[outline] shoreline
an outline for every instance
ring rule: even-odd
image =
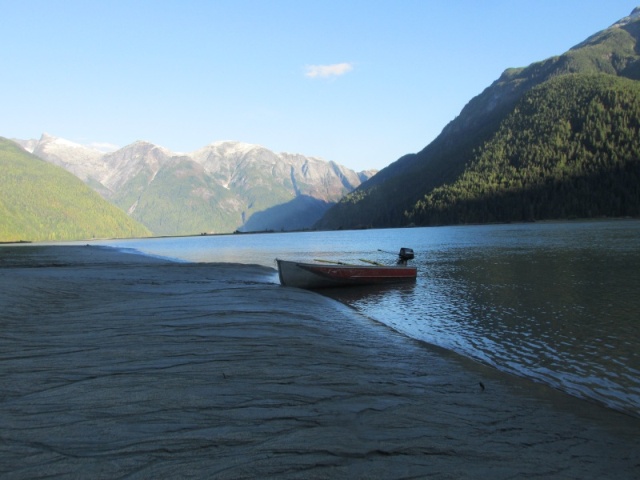
[[[524,478],[538,476],[571,478],[640,477],[640,420],[478,363],[406,337],[323,295],[274,285],[272,268],[247,265],[176,263],[105,247],[34,245],[0,246],[0,385],[0,473],[7,478],[32,478],[44,474],[106,478],[128,475],[135,478],[186,476],[214,478],[328,478],[433,476],[441,478]]]
[[[200,233],[165,235],[153,235],[145,237],[123,237],[101,238],[92,238],[68,240],[36,241],[25,239],[6,241],[0,241],[0,246],[12,246],[27,245],[40,246],[45,245],[50,246],[101,241],[121,241],[167,239],[182,238],[245,235],[300,233],[306,233],[340,231],[380,230],[397,229],[435,228],[507,225],[550,224],[575,223],[640,221],[640,217],[629,216],[619,217],[604,217],[561,219],[548,219],[529,221],[481,223],[457,224],[429,225],[407,225],[394,227],[364,228],[356,228],[337,230],[320,230],[308,229],[279,231],[275,230],[255,231],[244,232],[240,231],[213,233],[204,232]]]

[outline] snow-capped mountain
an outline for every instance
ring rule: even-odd
[[[236,231],[288,230],[309,228],[332,205],[375,173],[371,171],[357,173],[345,167],[317,158],[288,153],[276,153],[258,145],[230,141],[216,142],[188,154],[175,153],[165,148],[143,141],[139,141],[111,153],[107,153],[44,133],[39,140],[14,140],[26,150],[49,162],[59,165],[80,178],[104,197],[117,205],[158,235],[174,235],[200,233],[219,233]]]

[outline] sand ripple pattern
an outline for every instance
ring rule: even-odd
[[[0,254],[0,477],[7,479],[51,477],[72,478],[412,478],[428,476],[435,478],[637,478],[640,474],[640,422],[407,339],[323,296],[272,284],[273,272],[266,267],[217,264],[176,264],[95,247],[1,247]]]

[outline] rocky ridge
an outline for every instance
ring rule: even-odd
[[[276,153],[259,145],[230,141],[215,142],[190,153],[176,153],[147,141],[138,141],[110,153],[105,153],[89,147],[44,133],[39,140],[16,140],[24,149],[49,162],[62,167],[77,176],[108,200],[117,205],[157,234],[223,233],[238,230],[289,230],[309,228],[333,204],[373,175],[374,171],[356,172],[333,162],[293,153]],[[166,211],[161,215],[151,210],[158,208]]]

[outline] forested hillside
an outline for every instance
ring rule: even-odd
[[[205,172],[202,166],[188,158],[175,157],[167,160],[162,168],[155,172],[145,168],[111,196],[111,200],[125,211],[129,211],[132,218],[145,225],[157,235],[181,235],[208,232],[230,232],[229,225],[236,225],[235,198],[231,192],[214,182]]]
[[[607,75],[575,75],[557,78],[535,88],[523,98],[500,126],[494,137],[477,151],[459,179],[453,183],[436,188],[417,203],[406,215],[407,221],[423,225],[517,221],[524,221],[545,218],[561,218],[640,215],[640,82]]]
[[[533,220],[576,217],[587,218],[598,216],[639,215],[629,200],[629,193],[620,193],[620,198],[579,210],[570,205],[583,203],[583,197],[577,194],[589,185],[596,186],[600,196],[618,198],[619,194],[603,190],[622,185],[616,178],[623,177],[632,183],[635,177],[627,171],[636,169],[638,164],[626,162],[622,168],[620,159],[628,158],[628,136],[615,130],[623,121],[605,128],[591,122],[591,117],[601,117],[600,122],[607,122],[609,95],[636,96],[634,82],[640,80],[640,8],[609,28],[595,34],[565,53],[521,68],[509,68],[491,85],[466,105],[459,115],[446,126],[438,137],[420,152],[402,157],[345,197],[316,224],[316,228],[327,229],[366,227],[389,227],[484,221]],[[540,97],[556,94],[558,89],[564,90],[574,101],[587,104],[570,106],[565,102],[557,107]],[[624,84],[609,85],[604,80],[580,79],[575,74],[608,76],[612,79],[623,77],[630,79]],[[469,168],[494,170],[493,162],[497,163],[495,170],[501,173],[500,180],[483,177]],[[505,154],[499,148],[504,148],[521,158],[503,172]],[[554,116],[545,129],[531,128],[527,122],[542,122],[545,115]],[[527,99],[530,104],[520,102],[527,93],[547,82],[553,83]],[[604,132],[608,135],[606,147],[589,144]],[[551,158],[548,142],[566,157]],[[592,104],[588,95],[600,95],[601,88],[605,99]],[[509,142],[520,133],[518,150]],[[569,76],[566,84],[556,84],[555,79]],[[520,209],[517,215],[513,213],[515,196]],[[467,191],[472,177],[475,184],[473,193]],[[522,159],[526,159],[526,172],[520,172]],[[539,154],[545,155],[537,165],[535,158]],[[565,127],[550,126],[554,120]],[[516,132],[517,128],[529,128],[527,132]],[[532,170],[541,177],[533,181]],[[628,106],[621,104],[617,108],[624,111]],[[570,142],[564,146],[556,145],[561,141]],[[596,104],[601,104],[605,111],[599,111]],[[578,94],[580,88],[591,93]],[[564,172],[559,184],[558,172]],[[553,188],[564,193],[552,193]],[[572,115],[572,121],[563,115]],[[537,107],[548,110],[538,112]]]
[[[0,137],[0,233],[0,242],[21,241],[73,240],[82,239],[145,236],[150,234],[148,230],[130,218],[123,212],[103,199],[76,177],[63,169],[41,160],[25,151],[13,142]]]

